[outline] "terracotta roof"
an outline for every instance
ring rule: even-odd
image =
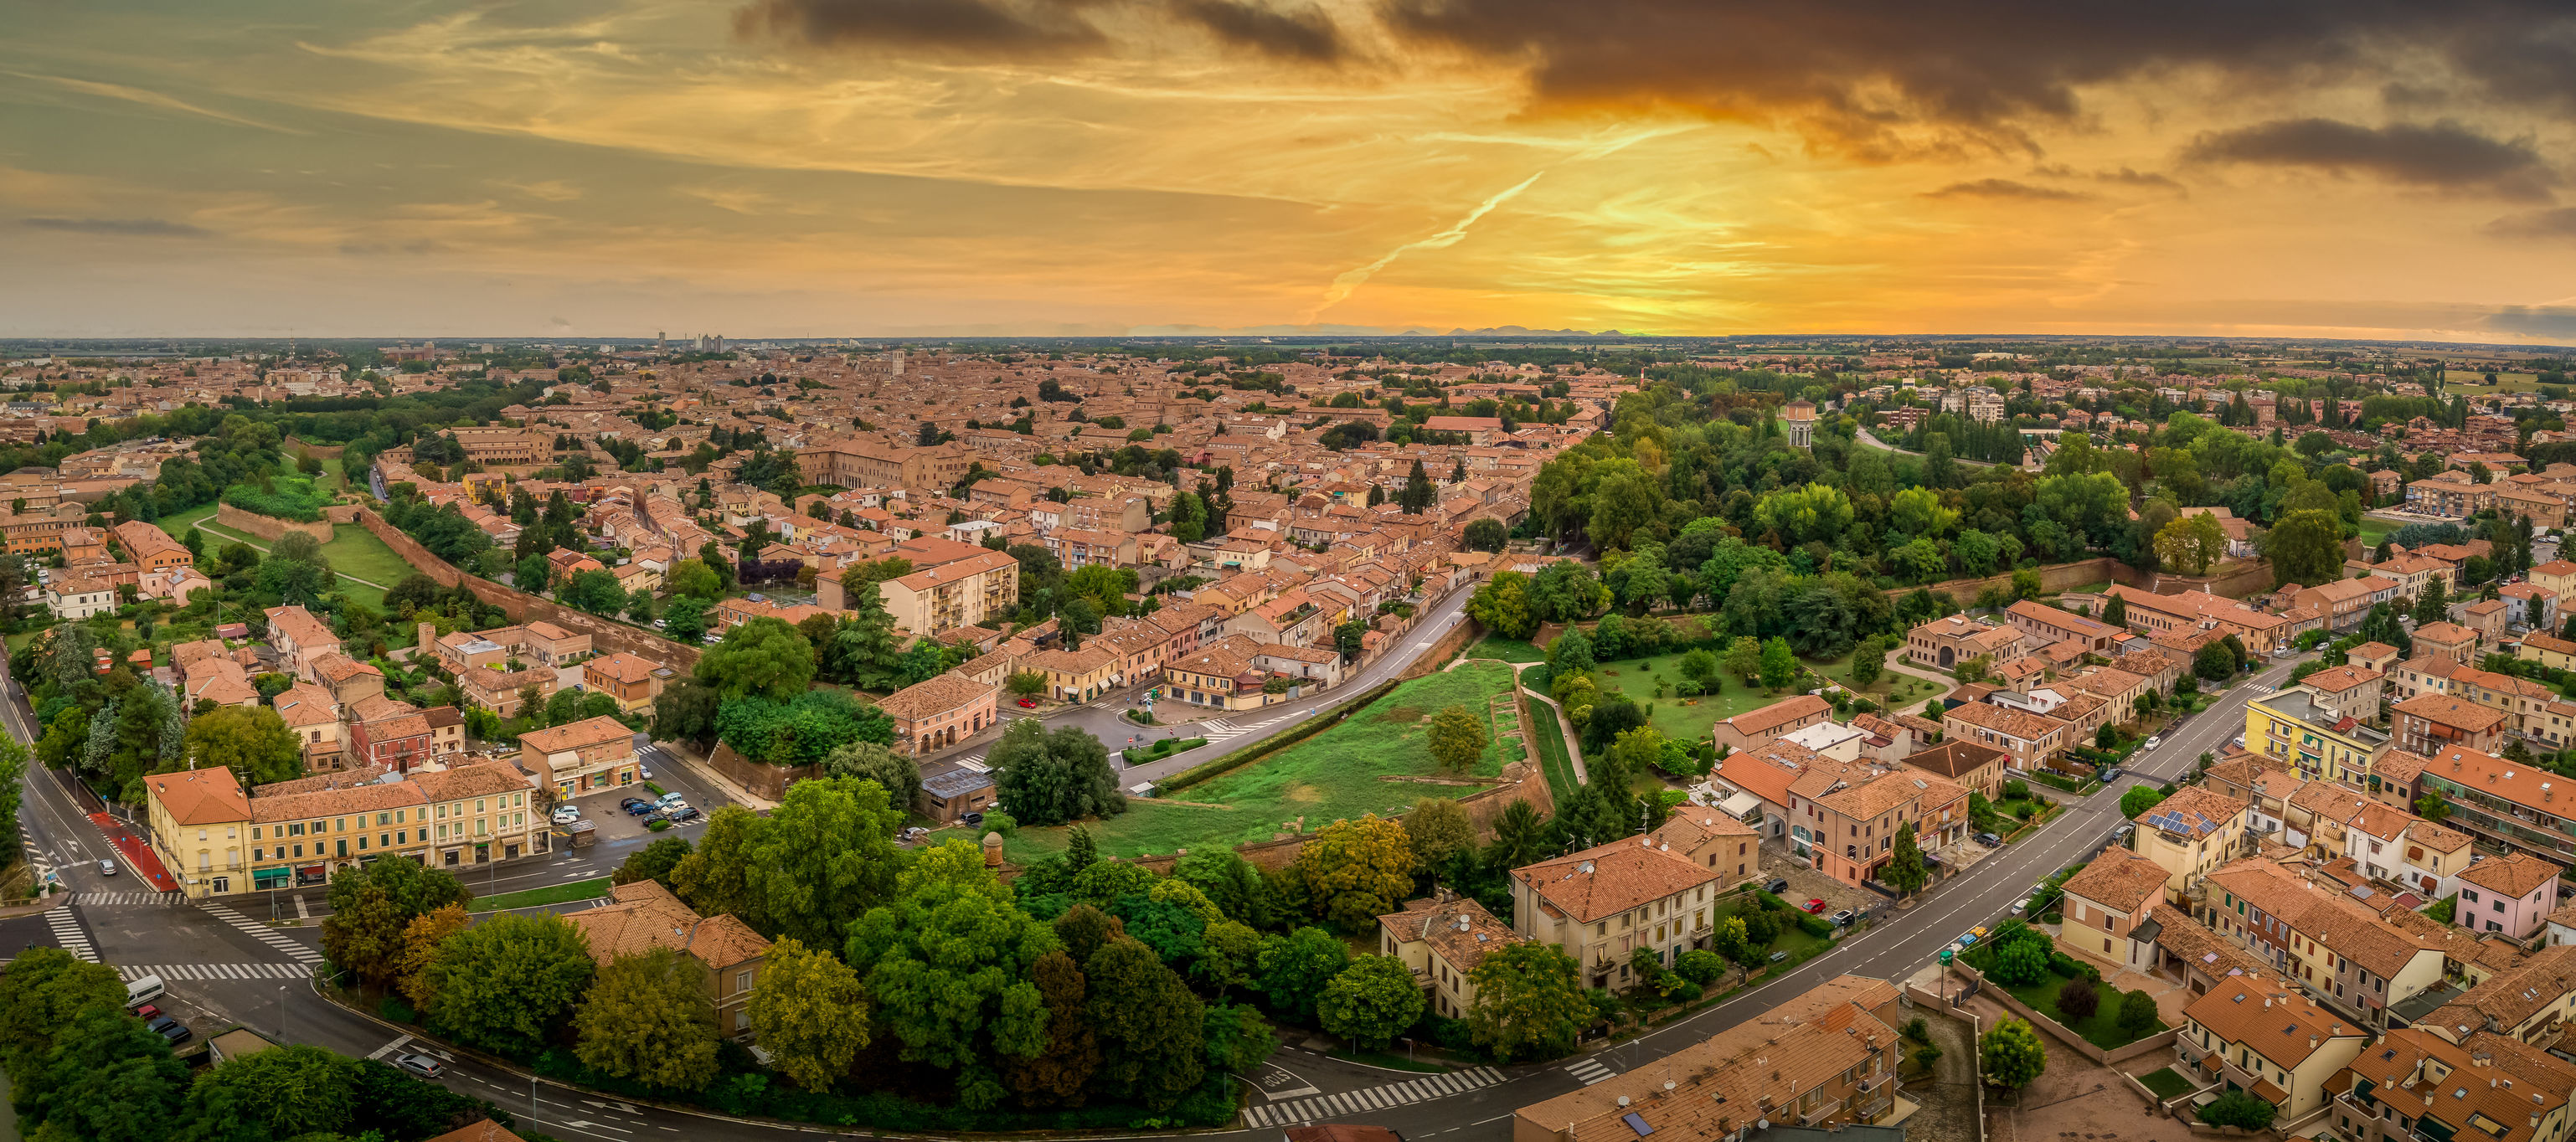
[[[2520,966],[2502,971],[2417,1022],[2419,1026],[2431,1026],[2463,1035],[2492,1028],[2511,1031],[2536,1015],[2560,1007],[2571,993],[2576,993],[2576,945],[2542,947]]]
[[[631,739],[634,732],[614,718],[602,715],[561,726],[527,732],[521,735],[521,744],[535,748],[542,753],[552,753],[576,749],[582,746]]]
[[[878,704],[885,714],[893,718],[910,720],[958,709],[990,698],[995,692],[995,688],[951,671],[894,692]]]
[[[174,821],[181,825],[199,825],[247,820],[251,817],[250,802],[229,769],[218,767],[149,775],[143,778],[152,797],[159,801]]]
[[[1542,901],[1580,923],[1590,923],[1650,901],[1671,896],[1716,878],[1719,874],[1665,848],[1652,846],[1652,837],[1620,840],[1513,870],[1513,876],[1530,886]]]
[[[2093,861],[2063,884],[2063,891],[2126,915],[2160,897],[2170,876],[2160,863],[2127,849],[2114,847]]]
[[[1822,697],[1814,695],[1800,695],[1727,719],[1726,723],[1741,735],[1754,738],[1770,737],[1775,728],[1801,719],[1813,717],[1829,712],[1830,706]]]
[[[268,609],[265,613],[271,631],[285,635],[298,649],[334,646],[339,642],[327,626],[301,606],[284,606]]]
[[[2395,713],[2421,718],[2429,722],[2458,728],[2472,734],[2488,732],[2508,720],[2509,715],[2493,708],[2478,705],[2447,694],[2426,693],[2391,707]]]
[[[425,770],[413,772],[408,779],[420,788],[424,797],[431,801],[446,801],[524,791],[532,787],[529,778],[508,762],[493,761],[452,767],[445,770]]]
[[[2473,863],[2460,874],[2460,879],[2476,886],[2512,899],[2522,898],[2564,874],[2564,868],[2532,855],[2517,851]]]
[[[2022,710],[1979,702],[1972,702],[1948,709],[1945,718],[2025,741],[2037,741],[2068,726],[2064,721]]]
[[[1506,923],[1500,922],[1472,897],[1445,902],[1426,897],[1408,901],[1401,912],[1378,916],[1379,925],[1400,944],[1422,941],[1455,971],[1462,973],[1473,971],[1488,952],[1521,940]]]
[[[525,1142],[520,1136],[490,1120],[485,1119],[425,1140],[425,1142]]]
[[[2227,823],[2238,820],[2248,807],[2248,802],[2200,787],[2186,786],[2132,819],[2141,825],[2196,836],[2205,836],[2218,831]]]
[[[2369,1040],[2371,1033],[2276,980],[2261,977],[2223,976],[2208,991],[2185,1008],[2185,1016],[2228,1043],[2244,1045],[2285,1070],[2294,1070],[2330,1040],[2346,1038]]]
[[[585,934],[592,957],[603,966],[620,956],[642,954],[661,947],[686,953],[716,971],[763,956],[771,944],[730,914],[704,919],[655,881],[643,880],[613,887],[612,894],[617,903],[568,913],[564,918]]]
[[[2384,678],[2379,672],[2352,665],[2345,665],[2311,674],[2301,683],[2325,694],[2339,694]]]
[[[618,653],[582,664],[585,675],[595,674],[613,681],[624,683],[639,683],[648,681],[654,671],[661,669],[661,665],[626,652]]]

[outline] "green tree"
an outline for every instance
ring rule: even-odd
[[[2165,799],[2165,795],[2154,786],[2137,785],[2122,793],[2119,808],[2122,816],[2133,819],[2145,813]]]
[[[2205,573],[2209,565],[2224,555],[2227,537],[2211,512],[2200,512],[2167,522],[2155,535],[2153,543],[2156,554],[2163,564],[2184,574],[2197,576]]]
[[[2197,1109],[2195,1113],[2201,1123],[2215,1127],[2234,1126],[2251,1131],[2261,1131],[2269,1128],[2277,1112],[2275,1105],[2242,1090],[2229,1090],[2210,1103]]]
[[[1760,641],[1751,637],[1737,637],[1730,643],[1725,659],[1726,670],[1748,686],[1754,683],[1762,676],[1764,647]]]
[[[1053,825],[1125,812],[1126,800],[1102,742],[1078,726],[1066,725],[1047,733],[1037,719],[1023,718],[1011,722],[987,755],[987,763],[994,771],[1000,806],[1016,821],[1025,825]]]
[[[1874,635],[1862,640],[1855,646],[1849,676],[1855,687],[1866,687],[1875,683],[1884,674],[1888,645],[1884,638]]]
[[[784,702],[805,692],[816,670],[812,646],[796,628],[779,619],[763,615],[730,628],[721,642],[705,651],[692,673],[728,700],[757,695]]]
[[[1005,682],[1006,688],[1019,697],[1035,697],[1044,692],[1048,685],[1047,676],[1043,671],[1029,670],[1014,672],[1008,675]]]
[[[674,866],[671,872],[673,892],[702,915],[732,914],[756,930],[771,930],[768,920],[761,915],[748,872],[756,837],[769,822],[742,805],[728,804],[713,811],[694,849]]]
[[[121,999],[116,1005],[82,1007],[54,1037],[55,1047],[33,1072],[12,1072],[12,1098],[20,1112],[18,1125],[37,1140],[80,1139],[86,1142],[156,1142],[167,1137],[188,1082],[185,1066],[172,1057],[169,1043],[122,1009]]]
[[[405,915],[381,886],[363,884],[324,920],[322,933],[325,956],[335,965],[354,972],[366,983],[381,986],[392,979],[403,948],[403,934],[412,917]]]
[[[903,822],[906,810],[892,806],[886,790],[875,782],[852,778],[821,778],[794,783],[771,816],[745,831],[740,853],[745,887],[754,905],[746,923],[767,923],[764,935],[792,937],[810,946],[828,946],[867,910],[892,900],[901,859],[892,837]],[[712,820],[708,834],[691,860],[710,853],[715,846]]]
[[[545,594],[552,582],[553,564],[543,553],[532,553],[519,560],[515,568],[512,585],[522,591],[538,595]]]
[[[1428,477],[1421,460],[1416,458],[1413,463],[1405,485],[1397,498],[1404,515],[1420,515],[1437,500],[1437,490]]]
[[[1412,891],[1413,854],[1403,824],[1370,813],[1357,820],[1340,819],[1313,833],[1290,868],[1302,879],[1315,912],[1349,931],[1362,931],[1375,924],[1375,916],[1392,912]]]
[[[1431,875],[1447,866],[1455,855],[1472,852],[1476,840],[1474,827],[1466,812],[1457,801],[1447,798],[1426,798],[1416,802],[1401,822],[1413,849],[1415,870]]]
[[[1045,1003],[1047,1014],[1047,1041],[1044,1051],[1033,1057],[1004,1056],[1001,1061],[1006,1082],[1025,1106],[1040,1107],[1076,1102],[1102,1061],[1099,1046],[1086,1011],[1087,982],[1074,958],[1060,947],[1038,958],[1031,970],[1031,978]]]
[[[523,1057],[543,1049],[552,1031],[577,1004],[594,976],[594,965],[581,932],[555,914],[503,914],[447,937],[424,972],[433,998],[423,1015],[430,1028],[467,1046],[503,1055]]]
[[[2214,681],[2222,681],[2236,673],[2238,663],[2234,654],[2222,643],[2213,642],[2203,647],[2195,655],[2193,661],[2193,674],[2199,678]]]
[[[1597,665],[1595,645],[1590,635],[1580,628],[1569,628],[1549,643],[1546,652],[1548,665],[1555,672],[1585,671],[1594,669]]]
[[[665,577],[665,584],[673,594],[711,602],[723,596],[724,580],[704,559],[683,559],[671,565]]]
[[[807,1090],[822,1092],[847,1075],[859,1053],[871,1039],[870,1000],[855,971],[833,956],[788,937],[772,944],[747,1011],[756,1037],[779,1070]]]
[[[2412,615],[2419,627],[2433,623],[2450,621],[2447,610],[2449,599],[2444,575],[2437,574],[2428,577],[2414,603]]]
[[[654,699],[652,733],[658,739],[706,742],[714,738],[724,698],[716,688],[694,677],[674,680]]]
[[[678,595],[673,598],[662,612],[663,628],[669,637],[685,644],[696,645],[706,631],[706,602],[694,596]]]
[[[2049,975],[2048,952],[2044,941],[2024,941],[1998,942],[1994,968],[1988,974],[1998,982],[2015,986],[2030,985],[2042,982]]]
[[[984,865],[978,845],[955,839],[929,850],[903,872],[897,894],[886,904],[870,909],[849,934],[847,961],[868,964],[867,986],[886,1029],[902,1044],[902,1058],[967,1073],[960,1077],[961,1096],[991,1107],[1005,1094],[998,1073],[990,1069],[1002,1056],[1035,1057],[1047,1046],[1047,1016],[1043,997],[1029,976],[1039,958],[1060,946],[1054,932],[1016,907],[1011,894]]]
[[[1473,766],[1488,745],[1489,736],[1481,719],[1461,705],[1453,704],[1434,714],[1427,731],[1427,743],[1430,755],[1437,766],[1452,772],[1464,772]]]
[[[656,839],[628,857],[612,874],[612,884],[624,884],[647,880],[657,881],[666,889],[673,887],[673,870],[692,850],[691,842],[685,838],[664,836]]]
[[[1716,655],[1708,649],[1698,648],[1685,653],[1677,664],[1681,676],[1699,693],[1714,692],[1720,684],[1721,666]]]
[[[1753,944],[1743,917],[1730,915],[1722,918],[1714,925],[1710,939],[1711,949],[1728,960],[1741,964],[1750,964],[1764,951]]]
[[[1389,956],[1369,955],[1357,957],[1326,987],[1316,1006],[1322,1029],[1347,1039],[1362,1050],[1381,1050],[1420,1019],[1424,1004],[1422,989],[1400,959]]]
[[[594,1070],[669,1090],[701,1090],[718,1074],[716,1014],[703,986],[699,962],[667,947],[642,953],[618,956],[598,972],[573,1018],[577,1058]]]
[[[2339,579],[2344,558],[2342,521],[2335,513],[2319,510],[2291,511],[2277,521],[2264,542],[2264,553],[2273,565],[2276,587],[2293,583],[2316,586]]]
[[[1900,825],[1894,840],[1892,856],[1882,875],[1887,884],[1903,894],[1909,895],[1919,890],[1928,882],[1929,872],[1922,851],[1917,845],[1914,822],[1907,822]]]
[[[2044,1072],[2046,1065],[2045,1050],[2030,1023],[2015,1017],[2002,1020],[1982,1038],[1980,1045],[1981,1071],[1989,1083],[2017,1090],[2026,1086]]]
[[[1348,945],[1324,929],[1305,925],[1265,945],[1258,958],[1258,984],[1271,1008],[1296,1021],[1313,1020],[1316,1004],[1325,987],[1348,966],[1350,955]]]
[[[251,708],[225,706],[190,719],[185,734],[186,750],[195,768],[230,768],[245,786],[291,780],[304,774],[302,745],[298,734],[285,726],[276,710],[266,706]]]
[[[290,1043],[276,1046],[228,1060],[201,1076],[192,1095],[202,1101],[226,1101],[247,1111],[252,1121],[268,1132],[263,1136],[282,1139],[307,1134],[329,1134],[344,1131],[359,1115],[355,1088],[357,1061],[318,1046]]]
[[[911,758],[896,753],[885,745],[863,741],[845,744],[835,749],[823,759],[822,770],[825,776],[856,778],[875,781],[888,791],[890,804],[899,809],[908,809],[918,800],[921,780],[918,764]]]
[[[1470,550],[1500,553],[1508,538],[1506,530],[1500,521],[1491,517],[1481,517],[1467,524],[1464,534],[1464,544]]]
[[[1540,621],[1533,609],[1528,594],[1528,579],[1521,572],[1507,570],[1496,573],[1490,581],[1478,587],[1467,604],[1466,613],[1492,633],[1508,639],[1525,639],[1535,632]]]
[[[1590,1022],[1594,1009],[1581,988],[1577,964],[1554,945],[1530,940],[1489,951],[1468,976],[1477,994],[1467,1014],[1471,1041],[1501,1062],[1510,1063],[1560,1056],[1571,1051],[1581,1028]]]
[[[2437,794],[2427,794],[2417,800],[2414,807],[2417,815],[2428,821],[2438,824],[2450,814],[2450,807],[2447,800]]]
[[[558,597],[564,602],[590,614],[607,616],[616,614],[624,608],[627,600],[626,592],[614,572],[603,569],[590,569],[575,573],[558,590]]]
[[[0,1064],[13,1076],[35,1076],[79,1013],[92,1008],[121,1012],[127,993],[115,967],[85,962],[61,948],[38,946],[25,949],[0,970]]]
[[[1153,951],[1131,936],[1109,938],[1082,966],[1088,992],[1086,1007],[1103,1055],[1094,1080],[1116,1094],[1158,1110],[1170,1106],[1199,1084],[1205,1073],[1204,1053],[1205,1005]]]
[[[396,965],[396,987],[417,1009],[427,1007],[432,992],[427,967],[436,957],[439,946],[448,937],[468,926],[470,918],[461,904],[447,904],[413,918],[404,930],[402,951]]]
[[[2158,1010],[2154,996],[2142,989],[2129,991],[2121,1000],[2117,1018],[2119,1029],[2133,1039],[2144,1035],[2158,1022]]]
[[[895,688],[903,673],[903,650],[894,620],[884,605],[878,582],[866,577],[864,568],[853,567],[843,575],[849,608],[823,648],[833,675],[862,688],[881,691]]]
[[[1775,637],[1766,641],[1762,647],[1760,663],[1761,682],[1766,688],[1774,691],[1786,688],[1797,680],[1798,666],[1794,652],[1785,639]]]

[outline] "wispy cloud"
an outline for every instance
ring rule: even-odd
[[[1314,323],[1320,314],[1345,300],[1373,275],[1409,252],[1447,248],[1464,239],[1472,226],[1499,206],[1517,196],[1543,177],[1546,172],[1541,170],[1519,183],[1484,200],[1447,228],[1431,236],[1398,246],[1368,264],[1337,276],[1328,288],[1322,301],[1306,313],[1302,323]]]
[[[153,218],[37,217],[21,219],[21,225],[31,228],[64,232],[114,236],[203,238],[212,236],[212,232],[193,225]]]
[[[310,132],[194,104],[160,92],[118,84],[51,75],[12,71],[5,73],[21,78],[45,82],[79,93],[198,116],[236,125],[293,135],[306,135]]]

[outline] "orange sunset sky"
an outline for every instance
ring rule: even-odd
[[[86,3],[0,0],[1,335],[830,336],[1567,327],[1658,334],[1837,332],[2203,333],[2576,343],[2576,8],[2535,2],[1751,3],[1738,0],[589,0]]]

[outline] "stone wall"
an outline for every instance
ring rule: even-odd
[[[2107,556],[2038,568],[2044,591],[2054,593],[2106,580],[2146,590],[2150,576],[2119,560]],[[2007,573],[1984,578],[1951,580],[1927,585],[1924,589],[1948,595],[1962,605],[1970,605],[1989,587],[2012,588],[2012,574]],[[1894,588],[1888,594],[1899,595],[1909,593],[1913,588]]]
[[[2149,590],[2157,594],[2173,594],[2205,590],[2220,596],[2239,598],[2258,592],[2269,592],[2274,586],[2274,572],[2267,559],[2225,561],[2212,567],[2207,575],[2189,577],[2159,573],[2153,576]]]
[[[690,672],[701,655],[701,648],[682,644],[637,627],[602,619],[468,573],[442,560],[371,510],[360,508],[357,522],[385,543],[408,564],[447,587],[462,583],[482,601],[501,608],[515,624],[544,620],[572,632],[592,636],[594,652],[602,656],[624,651],[666,665],[683,674]]]
[[[1480,623],[1469,619],[1460,623],[1398,675],[1399,679],[1408,680],[1439,672],[1459,652],[1483,637],[1485,632]]]
[[[757,797],[773,802],[782,800],[788,786],[794,782],[814,778],[820,773],[818,766],[782,767],[751,761],[739,755],[728,745],[719,743],[707,759],[709,764],[723,776]]]
[[[2106,1050],[2086,1040],[2073,1031],[2023,1002],[2004,988],[1984,981],[1981,971],[1963,962],[1953,960],[1952,969],[1963,976],[1984,983],[1979,993],[2005,1006],[2075,1051],[2098,1063],[2106,1065],[2171,1047],[2179,1037],[2179,1029],[2171,1027],[2119,1047]],[[2108,1002],[2117,989],[2105,986],[2103,990]]]
[[[249,512],[227,504],[219,504],[214,522],[219,526],[272,542],[291,532],[302,532],[325,544],[334,537],[330,522],[304,522],[285,520]]]

